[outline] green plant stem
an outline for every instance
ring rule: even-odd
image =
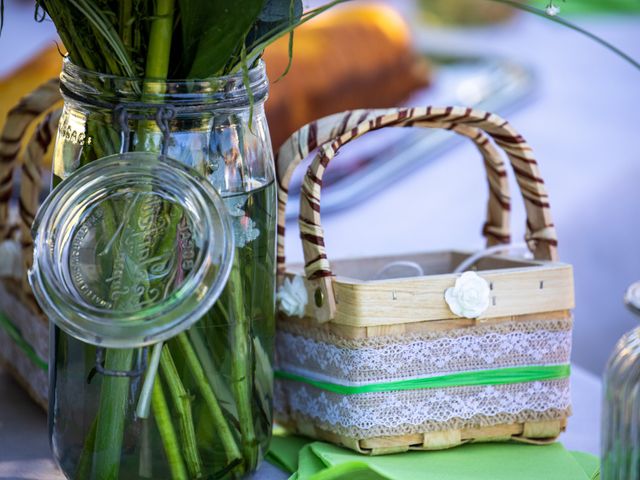
[[[82,452],[78,469],[78,478],[87,478],[89,473],[85,471],[90,465],[92,453],[94,460],[94,479],[114,479],[118,477],[128,393],[130,381],[125,377],[115,377],[105,376],[103,380],[97,416],[88,435]],[[76,31],[72,23],[58,6],[56,2],[47,2],[47,8],[51,16],[63,24],[61,35],[69,50],[79,56],[73,59],[84,67],[95,71],[97,67],[94,58],[83,45],[82,40],[77,36]],[[105,368],[116,370],[130,370],[133,358],[133,350],[113,350],[106,353]],[[102,128],[96,126],[94,131],[89,125],[88,133],[93,140],[97,158],[103,155],[108,147],[102,143],[110,140]]]
[[[152,395],[152,407],[154,415],[162,440],[168,463],[174,480],[180,480],[189,478],[182,458],[180,455],[180,449],[174,427],[171,420],[171,415],[160,383],[157,379],[154,383]]]
[[[203,370],[199,362],[196,354],[185,332],[183,332],[173,339],[179,347],[198,388],[199,389],[211,415],[212,419],[216,426],[224,449],[230,463],[242,457],[227,421],[210,384],[208,383]]]
[[[56,21],[56,26],[58,33],[70,56],[75,64],[94,71],[97,69],[94,59],[90,54],[88,49],[83,47],[84,43],[78,36],[72,20],[59,2],[47,0],[42,2],[50,17]]]
[[[119,35],[126,49],[132,50],[133,45],[133,29],[132,31],[133,24],[132,13],[133,9],[132,0],[120,0],[119,5],[119,15],[118,19]]]
[[[117,377],[105,376],[103,380],[98,413],[98,420],[96,436],[96,461],[95,470],[98,478],[111,479],[117,478],[120,460],[130,381],[128,377]],[[168,67],[171,39],[171,27],[167,32],[166,23],[173,24],[173,0],[157,0],[156,15],[152,23],[147,64],[147,76],[166,78]],[[131,369],[134,349],[109,349],[106,354],[105,369],[127,371]],[[130,218],[123,220],[130,224],[132,233],[136,231],[139,212],[143,210],[145,199],[135,204]],[[101,25],[99,15],[94,11],[92,25],[107,30]],[[156,380],[152,396],[152,404],[155,396],[162,395],[156,392]],[[84,0],[74,0],[73,4],[82,5]],[[139,301],[139,299],[127,298],[126,302]],[[136,280],[132,278],[124,284],[132,284]],[[172,442],[166,441],[165,447],[170,446]],[[131,259],[135,265],[136,255]],[[143,132],[147,131],[143,122]],[[165,86],[159,82],[162,89]],[[116,254],[113,259],[119,259]],[[165,425],[160,420],[159,424]]]
[[[140,451],[138,471],[139,476],[143,478],[153,478],[153,454],[151,436],[151,422],[146,420],[142,422],[141,429],[141,434]]]
[[[129,395],[130,378],[107,375],[103,375],[97,417],[97,427],[95,445],[95,460],[94,469],[95,477],[99,479],[116,479],[118,476]],[[116,240],[112,250],[112,258],[114,262],[127,261],[127,267],[122,269],[121,285],[129,287],[139,285],[143,276],[140,271],[141,260],[146,256],[145,247],[134,240],[129,248],[124,252],[120,251],[120,242]],[[117,371],[131,371],[135,349],[119,349],[111,348],[106,350],[104,367],[108,370]],[[140,229],[138,222],[139,214],[143,207],[144,199],[138,198],[125,212],[122,221],[126,226],[119,235],[127,235],[130,241]],[[140,299],[131,295],[114,295],[114,291],[109,292],[116,311],[139,304]],[[148,286],[143,283],[142,287],[146,291]]]
[[[109,20],[105,18],[104,13],[87,0],[66,0],[79,10],[91,27],[99,41],[109,48],[110,52],[105,52],[102,58],[107,62],[111,60],[116,60],[120,65],[118,68],[124,76],[135,77],[135,69],[129,55]],[[83,46],[84,50],[83,42],[78,44]]]
[[[145,74],[146,78],[153,79],[166,79],[168,75],[171,45],[173,30],[174,4],[174,0],[156,0],[156,8],[150,31],[149,44]]]
[[[149,44],[145,72],[146,81],[143,83],[142,102],[158,102],[157,97],[165,92],[166,85],[162,80],[166,80],[168,75],[173,30],[174,0],[157,0],[154,14],[149,35]],[[158,131],[158,126],[151,120],[142,120],[139,125],[137,150],[148,151],[157,151],[160,145],[153,141],[154,133]]]
[[[239,260],[239,251],[236,251],[233,264],[227,286],[229,292],[230,302],[229,306],[231,319],[233,320],[233,334],[231,372],[232,389],[236,402],[242,440],[244,459],[249,469],[255,468],[257,461],[256,450],[257,442],[255,432],[252,408],[252,373],[251,369],[250,322],[245,313],[242,294],[243,290]]]
[[[193,328],[188,331],[189,338],[195,350],[197,357],[201,364],[206,378],[219,400],[228,403],[233,403],[233,398],[226,379],[221,374],[219,370],[215,365],[207,348],[206,342],[201,333],[197,328]],[[200,322],[207,321],[203,317]]]
[[[161,355],[164,344],[161,342],[154,345],[152,351],[145,373],[145,377],[139,396],[136,411],[137,418],[144,419],[148,418],[150,403],[150,399],[152,394],[153,386],[156,380],[158,367],[160,362]]]
[[[106,65],[107,71],[115,75],[123,75],[123,71],[120,66],[120,65],[112,53],[109,44],[105,40],[100,34],[100,33],[92,23],[90,27],[97,46],[100,52],[97,56],[100,58],[103,58]]]
[[[129,377],[120,377],[104,375],[102,379],[102,384],[97,417],[97,425],[94,456],[95,460],[94,474],[97,480],[117,479],[119,470],[130,381]],[[133,349],[109,349],[106,353],[104,367],[109,370],[127,371],[131,369],[134,353]]]
[[[169,346],[164,345],[160,360],[161,371],[177,415],[181,443],[165,441],[165,450],[171,458],[180,457],[180,451],[183,451],[190,478],[200,478],[202,474],[202,462],[198,450],[191,408],[191,401],[176,369]],[[154,80],[167,78],[168,74],[173,28],[174,0],[157,0],[155,12],[150,31],[145,77],[151,81],[145,81],[143,88],[143,102],[157,102],[157,95],[165,92],[164,82]],[[141,121],[138,130],[138,149],[156,151],[160,146],[152,140],[159,127],[152,121]],[[175,235],[181,216],[177,209],[172,209],[169,213],[169,226],[166,234],[160,241],[158,246],[159,254],[169,250],[175,241]],[[157,377],[153,392],[160,381]],[[168,431],[163,436],[169,438]]]
[[[90,477],[90,471],[94,449],[97,426],[97,419],[94,420],[88,433],[83,446],[74,478],[78,480],[83,480]]]
[[[177,371],[169,348],[165,345],[162,350],[160,361],[161,370],[175,409],[177,416],[179,434],[182,442],[182,449],[188,470],[191,478],[200,478],[202,475],[202,461],[198,451],[191,407],[191,400],[189,395],[184,387]]]
[[[142,102],[151,102],[155,100],[154,96],[165,92],[165,85],[161,80],[166,79],[168,75],[172,37],[172,29],[174,9],[174,0],[156,0],[154,15],[151,23],[145,69],[145,81],[143,85]],[[138,126],[138,139],[136,150],[143,151],[157,151],[160,146],[153,142],[154,134],[158,129],[154,122],[149,120],[141,120]]]

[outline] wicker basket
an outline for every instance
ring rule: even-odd
[[[298,131],[280,149],[277,166],[279,186],[279,298],[282,311],[278,322],[276,404],[278,422],[298,433],[344,445],[359,452],[375,454],[447,448],[467,442],[509,440],[537,443],[552,442],[565,427],[570,412],[569,379],[573,298],[572,266],[556,262],[556,237],[545,190],[531,149],[506,121],[492,114],[461,108],[434,108],[430,107],[379,112],[356,111],[325,118]],[[455,251],[328,262],[320,219],[320,197],[323,172],[342,145],[370,131],[391,126],[414,126],[450,129],[473,140],[483,156],[488,176],[490,199],[484,233],[490,246],[509,242],[509,198],[503,161],[490,139],[507,154],[524,200],[527,216],[527,243],[535,260],[493,255],[482,257],[473,264],[474,273],[451,273],[470,254]],[[295,167],[317,146],[319,150],[303,180],[299,221],[305,261],[304,268],[284,268],[284,215],[289,180]],[[381,269],[395,261],[416,263],[426,273],[410,277],[373,280]]]
[[[56,108],[61,101],[57,79],[48,82],[21,100],[19,104],[10,111],[0,139],[0,342],[0,361],[26,389],[38,404],[46,408],[48,387],[47,368],[49,329],[46,317],[42,314],[33,297],[26,279],[26,273],[32,262],[33,243],[30,229],[38,207],[43,185],[41,164],[44,154],[55,136],[61,111]],[[10,201],[16,177],[20,179],[19,191],[21,199],[15,205]],[[37,127],[25,147],[25,135],[30,125],[39,121]],[[13,175],[19,171],[20,175]]]

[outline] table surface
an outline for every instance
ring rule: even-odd
[[[426,35],[425,40],[479,49],[514,56],[532,64],[544,79],[534,103],[510,117],[539,153],[553,198],[558,200],[554,211],[561,239],[569,239],[561,253],[576,266],[578,302],[574,359],[598,373],[616,338],[633,323],[624,315],[618,295],[640,270],[639,256],[627,257],[637,243],[637,228],[630,231],[628,219],[640,199],[636,178],[640,178],[640,138],[637,134],[637,110],[640,100],[636,71],[598,46],[569,31],[533,17],[525,16],[500,28],[471,30],[463,34],[442,32]],[[475,156],[469,147],[460,147],[446,155],[446,161],[435,162],[361,205],[326,218],[328,253],[334,257],[416,251],[431,247],[468,247],[480,244],[479,228],[484,207],[481,164],[468,161]],[[0,370],[0,479],[62,479],[52,462],[47,440],[45,415],[6,374]],[[572,376],[574,412],[562,441],[568,448],[598,454],[601,386],[598,376],[574,365]],[[611,18],[579,22],[639,57],[640,45],[637,41],[638,18]],[[0,73],[7,70],[16,59],[50,40],[30,34],[50,26],[26,24],[27,41],[1,50]],[[290,234],[286,244],[291,259],[300,260],[299,239]],[[7,47],[7,39],[18,27],[9,14],[0,45]],[[380,218],[396,219],[363,241],[364,235]],[[418,204],[425,221],[418,222],[401,213],[414,210]],[[266,466],[259,479],[284,477]],[[523,221],[516,202],[514,216],[517,223]],[[602,217],[612,220],[603,231]],[[446,213],[441,206],[449,206],[456,216]],[[427,191],[433,200],[437,196],[439,202],[427,202]],[[554,118],[554,122],[540,122],[541,118]],[[9,13],[17,12],[8,2]],[[589,243],[578,241],[588,236]]]

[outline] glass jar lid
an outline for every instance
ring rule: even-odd
[[[216,301],[227,281],[233,258],[233,238],[230,220],[221,197],[201,175],[176,161],[151,152],[133,152],[99,159],[78,170],[62,182],[49,196],[38,211],[34,224],[34,264],[28,275],[35,296],[44,313],[65,332],[87,343],[105,347],[120,348],[141,347],[167,339],[192,326]]]

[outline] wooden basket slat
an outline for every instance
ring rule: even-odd
[[[393,280],[375,281],[361,281],[337,276],[332,278],[332,286],[337,301],[335,316],[331,323],[359,327],[456,319],[444,300],[443,292],[454,285],[457,274],[442,274]],[[491,318],[574,309],[573,269],[569,264],[549,263],[543,266],[482,271],[480,275],[490,283],[492,290],[492,303],[481,318]],[[308,303],[305,314],[309,319],[314,317],[315,309],[313,302]],[[312,283],[307,285],[309,299],[313,299],[315,294]],[[288,272],[287,277],[295,275]],[[400,255],[398,259],[406,258]]]
[[[417,450],[425,451],[447,449],[467,443],[500,442],[512,440],[524,443],[543,445],[555,442],[557,438],[566,428],[567,422],[566,418],[561,419],[496,425],[487,427],[470,428],[432,432],[360,439],[342,436],[323,429],[307,421],[298,421],[283,418],[278,420],[279,424],[291,431],[296,433],[347,447],[366,455],[382,455]]]

